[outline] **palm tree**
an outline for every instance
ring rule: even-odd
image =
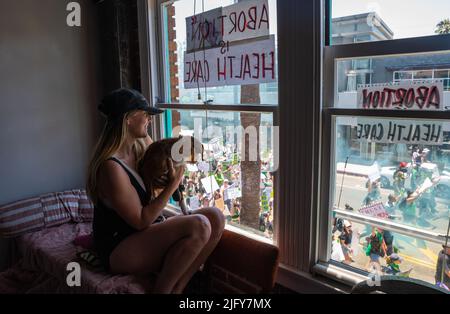
[[[436,28],[435,33],[440,34],[450,34],[450,19],[447,18],[439,22],[436,26]]]
[[[257,143],[257,160],[250,160],[249,150],[252,145],[249,143],[248,138],[245,138],[245,131],[243,134],[242,143],[245,143],[245,148],[244,157],[241,161],[241,182],[242,198],[240,218],[241,224],[257,229],[259,225],[260,199],[260,188],[261,162],[259,152],[259,134],[261,118],[261,113],[251,112],[241,112],[240,115],[241,124],[244,130],[251,125],[256,128],[258,138]],[[241,104],[260,104],[260,98],[259,87],[258,83],[253,85],[241,85]]]
[[[252,126],[256,128],[257,136],[257,160],[253,161],[249,160],[250,145],[248,141],[245,137],[245,132],[243,134],[242,143],[245,143],[245,148],[244,157],[241,161],[241,183],[242,197],[240,219],[240,223],[258,230],[259,224],[260,200],[261,164],[259,149],[259,134],[261,119],[261,113],[251,112],[241,112],[240,117],[241,125],[245,131],[246,127]],[[241,104],[260,104],[260,93],[259,84],[255,84],[251,85],[241,85]],[[235,1],[236,2],[240,2],[240,0]]]

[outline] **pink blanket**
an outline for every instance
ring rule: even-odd
[[[151,283],[155,280],[151,276],[145,277],[117,275],[113,275],[106,272],[101,268],[93,268],[76,256],[77,253],[86,249],[73,245],[73,240],[80,235],[85,235],[91,233],[91,223],[67,223],[62,225],[27,234],[15,239],[22,259],[15,266],[0,274],[0,293],[109,293],[149,293],[151,289]],[[81,267],[81,286],[69,287],[66,283],[66,278],[70,271],[66,270],[67,264],[71,262],[78,262]]]

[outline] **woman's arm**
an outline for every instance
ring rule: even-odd
[[[172,179],[170,184],[153,200],[147,205],[142,207],[139,197],[135,189],[130,182],[129,177],[119,164],[113,161],[106,161],[101,168],[99,179],[99,194],[108,206],[116,210],[117,214],[135,229],[140,230],[147,228],[159,216],[169,200],[171,196],[178,186],[183,176],[184,169],[180,167],[170,173]]]

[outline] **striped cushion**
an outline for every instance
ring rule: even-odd
[[[68,191],[44,194],[38,197],[31,198],[10,203],[0,207],[0,235],[4,237],[14,237],[29,232],[40,230],[44,228],[58,225],[69,222],[83,222],[92,221],[93,217],[93,205],[86,194],[85,190],[76,189]]]

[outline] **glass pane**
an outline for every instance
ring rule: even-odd
[[[450,70],[437,70],[436,72],[435,70],[434,77],[437,79],[443,79],[444,83],[444,90],[446,91],[450,91]]]
[[[432,79],[433,77],[433,71],[418,71],[414,72],[414,79],[417,80],[428,79]]]
[[[364,41],[376,41],[425,36],[434,35],[441,33],[450,33],[450,21],[448,13],[450,10],[450,2],[446,0],[432,0],[428,1],[410,0],[398,0],[394,1],[388,0],[332,0],[332,8],[331,43],[334,45],[346,44]]]
[[[203,103],[206,99],[213,104],[269,104],[274,105],[278,104],[278,82],[256,84],[258,90],[250,97],[241,97],[241,85],[209,87],[205,90],[204,83],[200,83],[194,88],[185,88],[185,73],[193,73],[184,61],[184,53],[187,49],[186,30],[186,18],[194,15],[194,6],[192,0],[180,0],[172,3],[163,5],[165,27],[163,33],[165,40],[165,48],[166,54],[165,58],[166,96],[165,102],[191,104]],[[245,77],[247,69],[253,78],[272,73],[277,78],[277,58],[274,56],[274,67],[268,66],[263,68],[263,64],[269,64],[267,58],[263,59],[258,57],[258,62],[253,62],[251,58],[255,58],[252,53],[250,57],[250,69],[246,68],[246,61],[242,62],[238,57],[228,57],[224,72],[233,77]],[[231,5],[239,2],[234,0],[217,0],[203,1],[196,0],[195,14]],[[276,0],[268,0],[268,10],[270,34],[275,36],[275,48],[277,39]],[[203,61],[208,51],[207,47],[204,54],[203,50],[196,52],[194,59]],[[214,67],[208,65],[208,69]],[[240,68],[242,74],[238,74]]]
[[[435,73],[435,78],[450,78],[450,71],[448,70],[436,70]]]
[[[442,258],[442,245],[414,237],[393,232],[387,229],[376,228],[363,224],[340,218],[337,218],[337,223],[336,230],[332,236],[332,243],[331,260],[358,268],[371,274],[377,273],[376,268],[379,267],[379,275],[394,275],[419,279],[432,284],[440,282]],[[375,236],[379,235],[386,245],[386,254],[383,249],[379,250],[373,248],[377,243]],[[449,278],[444,274],[443,278],[449,288]],[[337,230],[339,227],[342,231]],[[393,258],[386,258],[388,256]]]
[[[184,195],[188,205],[192,209],[208,206],[215,206],[221,209],[226,217],[228,223],[269,238],[273,237],[273,172],[277,167],[273,152],[277,134],[273,125],[273,113],[250,113],[215,111],[187,110],[171,110],[166,113],[166,125],[170,131],[166,136],[192,135],[201,141],[204,147],[204,163],[200,163],[187,169],[184,182],[185,190]],[[252,158],[251,153],[245,157],[241,154],[243,150],[242,139],[245,129],[248,137],[256,133],[259,128],[259,136],[255,143],[251,138],[248,146],[251,151],[252,147],[259,149],[259,155]]]
[[[412,72],[408,72],[400,71],[399,72],[395,72],[395,80],[412,80],[413,75]]]
[[[404,260],[401,268],[403,272],[412,268],[410,275],[433,283],[436,267],[437,255],[442,248],[443,240],[436,235],[446,234],[450,216],[450,122],[434,120],[420,120],[412,121],[404,119],[352,117],[337,117],[335,131],[335,165],[334,172],[335,178],[333,207],[354,214],[373,217],[383,221],[395,223],[394,249]],[[333,242],[335,253],[332,258],[366,270],[370,261],[370,254],[365,251],[373,226],[360,221],[353,221],[354,240],[344,231],[343,226],[350,223],[344,218],[334,224],[333,239],[338,242],[339,236],[347,242],[351,241],[352,254],[343,259],[338,246]],[[421,232],[432,235],[432,240],[423,236]],[[384,259],[380,259],[381,266],[388,266]],[[339,212],[333,211],[333,217],[339,217]],[[407,233],[415,227],[413,235]]]
[[[426,81],[430,82],[433,77],[433,71],[435,74],[435,78],[441,78],[448,72],[440,70],[444,66],[448,66],[450,59],[450,52],[443,52],[441,53],[433,53],[391,56],[387,57],[376,57],[356,59],[342,59],[336,60],[337,68],[335,87],[335,107],[340,108],[357,108],[358,98],[357,91],[361,84],[387,84],[407,82],[411,83],[416,82]],[[443,81],[444,89],[441,101],[444,107],[450,105],[450,93],[448,89],[448,77]],[[437,72],[442,77],[436,77]],[[385,96],[384,100],[389,99]]]

